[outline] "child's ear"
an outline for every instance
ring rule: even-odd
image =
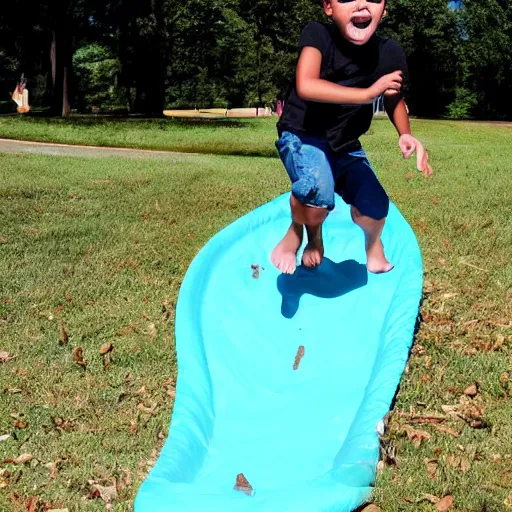
[[[332,15],[332,8],[331,1],[333,0],[323,0],[323,6],[325,14],[329,17],[333,16]]]

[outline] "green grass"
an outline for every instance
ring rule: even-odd
[[[183,276],[194,255],[221,227],[288,189],[287,179],[277,158],[195,155],[179,160],[155,161],[0,155],[0,349],[17,357],[0,365],[0,435],[12,434],[8,440],[0,442],[0,461],[28,452],[34,458],[25,465],[0,464],[0,511],[25,510],[30,498],[74,511],[104,511],[106,505],[98,498],[88,500],[92,480],[103,486],[118,482],[118,497],[113,502],[115,511],[131,510],[133,499],[167,433],[173,401],[166,391],[177,372],[173,337],[174,307]],[[454,495],[456,511],[504,512],[512,478],[512,380],[505,380],[512,366],[512,264],[510,256],[512,248],[512,132],[509,128],[463,123],[414,121],[414,131],[429,147],[435,176],[427,181],[414,171],[414,163],[401,160],[390,123],[378,120],[363,142],[388,191],[416,232],[423,254],[425,270],[425,295],[422,307],[423,319],[408,370],[404,376],[390,424],[389,442],[396,451],[398,467],[386,467],[377,478],[376,500],[386,512],[434,510],[423,494]],[[475,381],[479,383],[478,407],[484,408],[485,428],[474,429],[463,421],[450,418],[443,424],[461,433],[459,437],[437,431],[430,425],[411,425],[431,435],[418,448],[402,433],[410,412],[425,415],[442,415],[442,405],[457,405],[464,389]],[[198,127],[191,151],[223,144],[250,149],[246,153],[273,154],[274,125],[266,120],[237,127],[238,138],[230,139],[227,131]],[[150,143],[152,132],[169,150],[188,128],[161,129],[158,122],[135,122],[131,140]],[[81,126],[80,137],[89,144],[108,144],[109,130]],[[99,350],[103,343],[114,344],[112,366],[105,372]],[[84,349],[86,371],[73,361],[72,348]],[[424,459],[437,459],[436,479],[429,478]],[[47,127],[64,138],[67,129],[58,122]],[[34,122],[30,119],[14,120],[12,125],[24,130]],[[454,457],[463,457],[471,467],[463,473]],[[61,324],[69,335],[69,342],[61,346]],[[164,301],[169,312],[161,312]]]
[[[213,120],[197,119],[118,119],[110,117],[74,116],[59,119],[40,117],[0,116],[0,137],[25,140],[71,144],[123,147],[211,154],[267,156],[274,156],[276,152],[274,147],[275,133],[275,118],[234,120],[230,119]]]

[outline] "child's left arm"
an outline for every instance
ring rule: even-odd
[[[433,171],[428,162],[428,156],[423,146],[411,133],[409,118],[405,104],[404,99],[399,97],[396,93],[388,94],[384,93],[384,103],[385,109],[389,118],[395,127],[399,135],[399,146],[405,159],[409,159],[416,150],[417,158],[417,169],[423,173],[425,177],[432,175]]]

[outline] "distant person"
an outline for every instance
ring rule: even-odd
[[[332,22],[328,23],[312,22],[305,27],[299,41],[299,55],[294,83],[285,99],[284,109],[277,125],[279,136],[276,146],[292,183],[291,206],[292,222],[286,234],[273,251],[271,257],[273,263],[282,273],[294,273],[296,266],[296,254],[302,242],[304,226],[308,237],[308,243],[303,255],[302,264],[307,267],[315,267],[321,263],[323,256],[322,225],[328,214],[334,207],[334,194],[338,193],[351,207],[352,220],[364,230],[368,272],[385,273],[394,267],[387,259],[380,239],[389,208],[389,199],[370,164],[358,138],[370,128],[373,115],[373,101],[383,93],[385,108],[399,135],[398,143],[404,157],[409,159],[416,150],[418,169],[428,176],[432,174],[427,155],[421,143],[412,136],[407,110],[401,93],[403,78],[407,73],[406,57],[400,45],[394,40],[380,37],[375,34],[385,9],[385,0],[323,0],[324,11]]]

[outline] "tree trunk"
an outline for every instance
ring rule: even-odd
[[[50,51],[51,68],[52,88],[51,86],[52,96],[55,94],[56,76],[56,33],[54,30],[52,33],[52,39]]]
[[[64,65],[63,74],[63,83],[62,92],[63,90],[62,99],[62,116],[68,116],[70,112],[69,93],[69,67]]]
[[[71,65],[71,42],[64,30],[60,32],[57,27],[52,33],[52,40],[50,48],[51,72],[51,78],[52,82],[51,87],[52,100],[51,109],[52,114],[58,116],[68,116],[70,111],[69,88]]]

